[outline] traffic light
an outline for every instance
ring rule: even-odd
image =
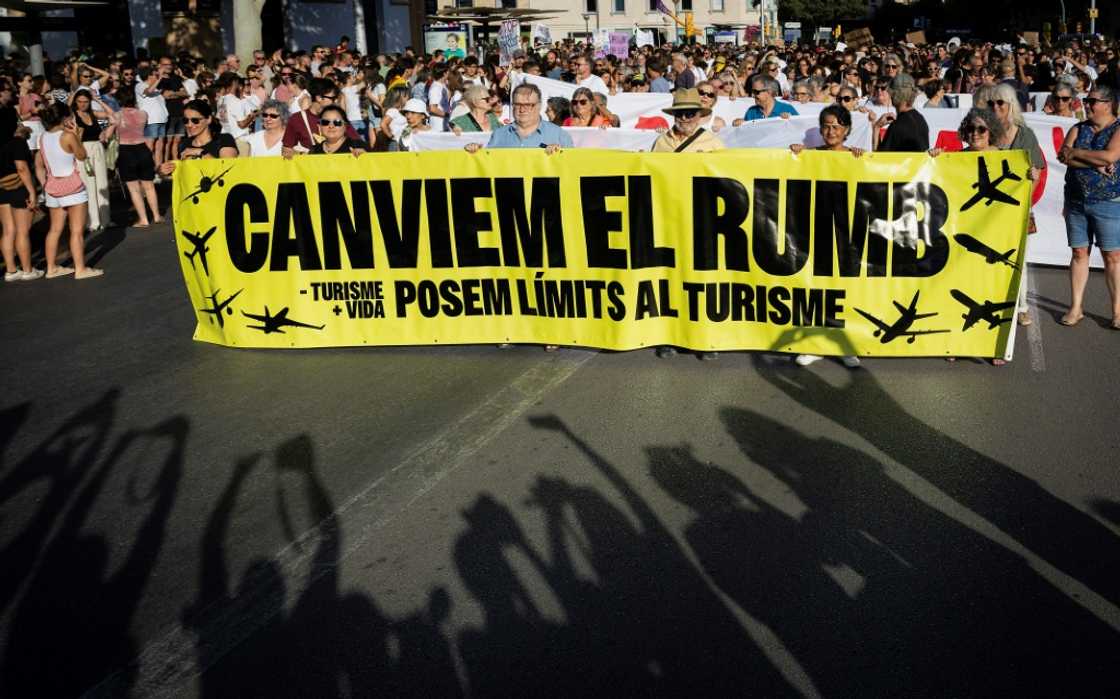
[[[693,12],[690,11],[685,13],[685,32],[686,38],[692,38],[696,33],[694,22]]]

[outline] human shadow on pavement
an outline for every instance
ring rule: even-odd
[[[539,551],[531,544],[509,508],[484,493],[463,513],[468,527],[455,544],[455,565],[467,589],[484,611],[484,626],[462,631],[457,642],[473,696],[699,696],[753,693],[771,698],[795,693],[682,551],[674,537],[616,467],[552,415],[530,419],[534,427],[554,431],[574,444],[614,488],[614,497],[556,478],[539,478],[528,502],[545,516],[547,551]],[[535,579],[544,581],[544,591],[523,582],[511,560],[528,560]],[[533,601],[542,595],[557,602],[563,619],[552,619]],[[592,575],[579,574],[589,565]]]
[[[173,417],[148,429],[130,430],[119,437],[100,463],[96,461],[112,422],[115,393],[109,393],[100,401],[71,419],[38,455],[44,457],[40,463],[57,479],[47,497],[53,512],[65,512],[56,524],[43,517],[34,526],[55,531],[47,543],[45,531],[25,539],[45,542],[36,568],[33,561],[22,561],[32,573],[10,623],[4,657],[0,695],[10,697],[76,697],[96,684],[108,671],[133,659],[139,646],[131,631],[132,620],[165,541],[166,527],[183,469],[188,423],[184,417]],[[123,561],[110,570],[110,561],[116,557],[105,535],[95,532],[91,516],[98,500],[109,496],[103,491],[110,475],[136,458],[135,468],[130,472],[120,508],[146,508],[134,541],[123,555]],[[53,491],[63,485],[79,489],[67,509],[61,508],[67,498],[54,497]],[[82,427],[94,429],[93,437],[78,438]],[[132,682],[127,676],[120,681],[125,690]],[[18,565],[5,557],[5,567]],[[84,440],[86,448],[80,451],[75,446]],[[162,460],[150,457],[154,450]]]
[[[201,673],[199,697],[208,698],[245,697],[420,696],[455,696],[460,693],[450,649],[441,626],[447,617],[451,600],[439,587],[431,592],[429,608],[395,622],[367,594],[340,591],[341,532],[333,504],[316,471],[313,446],[308,436],[299,436],[276,449],[275,468],[299,476],[311,519],[318,524],[297,541],[309,551],[305,576],[290,608],[285,605],[290,577],[275,558],[260,558],[250,563],[236,590],[232,589],[225,548],[237,499],[247,477],[262,459],[255,453],[239,461],[209,520],[203,537],[199,600],[184,612],[184,623],[196,633],[197,669]]]
[[[119,391],[111,390],[70,416],[60,427],[9,470],[0,471],[0,504],[9,506],[2,521],[6,529],[19,526],[19,533],[7,538],[0,552],[0,615],[11,605],[46,548],[47,540],[59,516],[81,482],[93,468],[108,442],[114,424]],[[17,523],[12,520],[11,503],[33,488],[38,488],[45,483],[45,488],[24,522]],[[14,419],[9,428],[13,437],[16,427]],[[21,411],[26,419],[28,410]]]
[[[844,385],[834,385],[807,370],[775,363],[756,355],[751,359],[759,376],[808,409],[866,439],[878,449],[995,526],[1056,568],[1081,582],[1113,604],[1120,605],[1120,537],[1092,517],[1046,491],[1039,483],[909,414],[882,386],[871,371],[850,372]]]
[[[832,440],[810,438],[797,429],[745,408],[724,408],[720,418],[747,458],[779,482],[764,493],[755,492],[727,469],[699,462],[687,448],[669,447],[650,449],[651,472],[658,484],[696,514],[684,535],[710,579],[745,611],[767,625],[801,665],[823,696],[1057,696],[1067,694],[1072,677],[1093,696],[1114,695],[1120,685],[1113,667],[1120,634],[1042,578],[1021,557],[930,506],[889,477],[880,463],[862,451]],[[767,501],[777,492],[804,505],[804,512],[793,517]]]

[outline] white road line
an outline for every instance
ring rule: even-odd
[[[595,352],[563,352],[535,365],[462,418],[420,446],[389,472],[338,506],[332,515],[339,521],[349,512],[346,528],[348,534],[337,565],[368,542],[371,537],[520,418],[523,413],[574,374]],[[159,638],[149,643],[132,662],[85,693],[84,697],[120,697],[130,691],[133,696],[153,697],[184,694],[187,684],[264,625],[274,608],[264,584],[249,584],[232,606],[222,601],[200,611],[196,623],[207,629],[210,643],[205,650],[206,661],[199,661],[196,634],[179,622],[170,628]],[[305,581],[305,589],[330,570],[313,570],[314,541],[321,536],[321,523],[275,554],[272,561],[289,581]],[[129,676],[136,678],[129,689]]]
[[[1037,303],[1038,294],[1036,289],[1035,274],[1030,274],[1029,278],[1028,295],[1028,304],[1034,322],[1027,327],[1028,342],[1032,371],[1039,373],[1045,372],[1046,368],[1041,329],[1041,325]]]

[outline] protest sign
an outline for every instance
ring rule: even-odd
[[[549,46],[552,44],[550,29],[548,25],[540,23],[534,23],[532,33],[532,38],[534,45]]]
[[[874,44],[874,38],[869,28],[861,28],[845,33],[843,39],[844,43],[849,47],[857,49]]]
[[[917,46],[924,46],[926,43],[926,38],[924,30],[919,30],[906,33],[906,42],[911,43]]]
[[[174,172],[175,231],[184,278],[198,321],[196,340],[241,347],[301,347],[519,342],[580,345],[621,350],[667,344],[701,350],[759,349],[822,354],[1001,356],[1008,350],[1020,277],[1030,182],[1005,176],[1027,171],[1024,153],[876,154],[874,158],[816,151],[742,150],[697,154],[628,153],[569,149],[551,156],[534,149],[450,153],[402,153],[269,159],[185,161]]]
[[[498,37],[499,49],[499,63],[504,66],[509,65],[512,61],[512,53],[519,48],[520,36],[520,26],[518,21],[514,19],[502,20]]]
[[[611,32],[609,36],[609,53],[614,55],[621,60],[626,60],[629,56],[629,42],[631,37],[631,33],[621,32]]]

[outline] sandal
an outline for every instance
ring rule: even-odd
[[[91,267],[87,267],[82,270],[75,273],[75,279],[87,279],[102,276],[105,272],[101,269]]]
[[[1073,316],[1068,313],[1059,319],[1059,323],[1068,327],[1072,327],[1076,325],[1084,318],[1084,314],[1080,314],[1076,316]]]
[[[1112,330],[1120,331],[1120,318],[1115,318],[1108,327]]]
[[[1018,324],[1023,327],[1030,326],[1033,322],[1029,312],[1024,311],[1019,313],[1018,318]]]
[[[49,279],[68,275],[74,273],[74,269],[69,267],[57,266],[52,270],[48,270],[44,276]]]

